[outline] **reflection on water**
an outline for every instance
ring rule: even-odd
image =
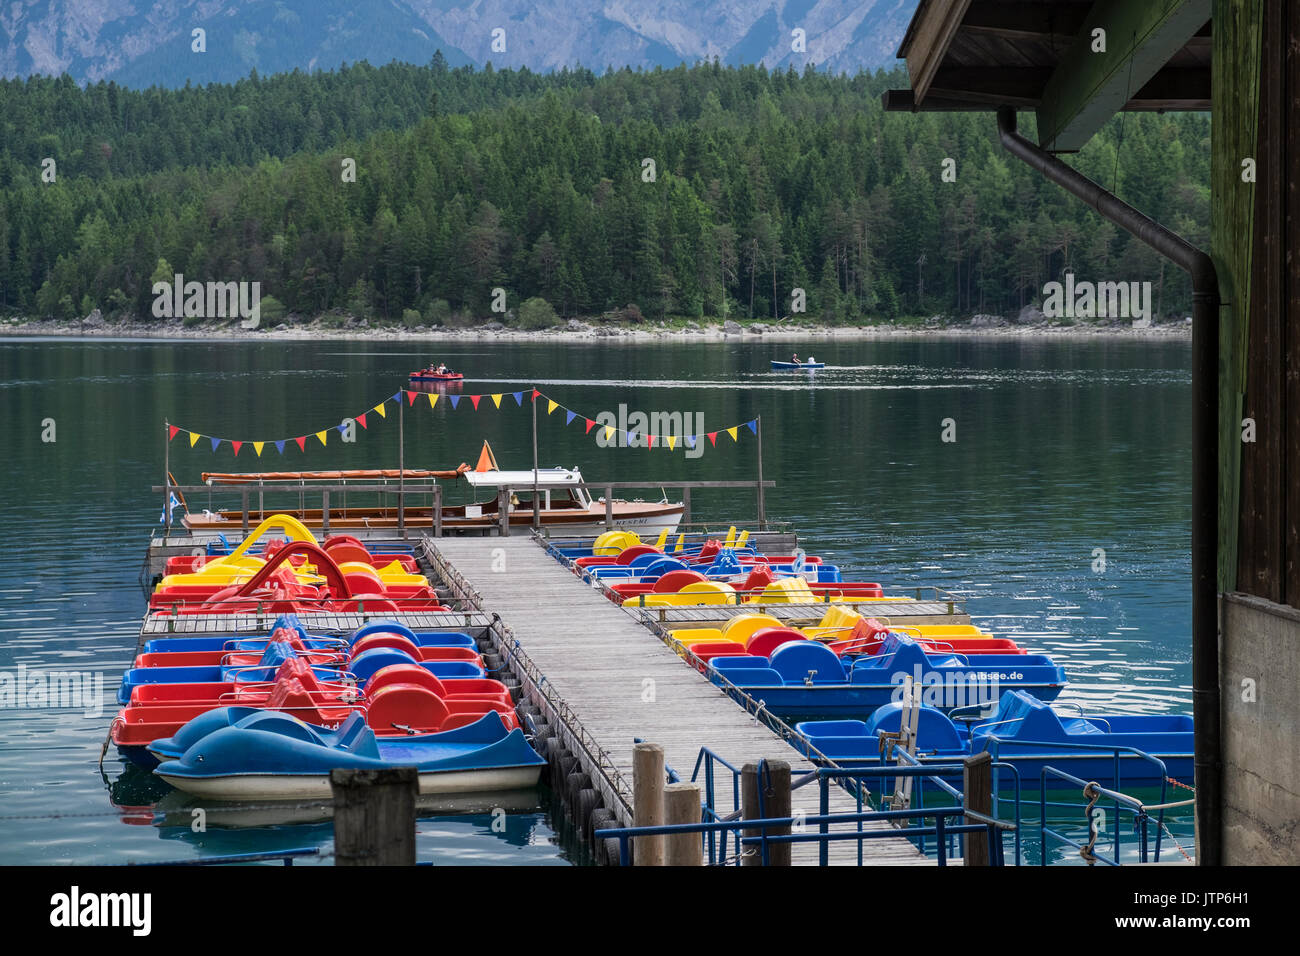
[[[881,581],[888,590],[934,583],[962,596],[976,622],[1064,662],[1071,681],[1063,696],[1093,711],[1190,711],[1190,353],[1186,343],[961,341],[800,342],[829,367],[817,372],[771,372],[767,362],[792,348],[747,340],[646,345],[323,343],[0,341],[0,405],[6,424],[5,492],[0,502],[7,551],[0,572],[0,670],[46,668],[103,674],[100,710],[0,709],[0,862],[103,862],[329,844],[329,822],[218,827],[196,835],[147,774],[140,781],[110,748],[105,761],[109,790],[96,769],[121,671],[130,663],[144,609],[137,583],[145,543],[162,504],[147,488],[162,478],[163,418],[205,434],[254,439],[314,433],[393,395],[413,368],[441,359],[466,373],[463,395],[515,390],[534,384],[584,416],[617,409],[702,413],[709,431],[762,416],[765,477],[779,483],[766,497],[769,516],[794,521],[805,548],[841,565],[847,577]],[[753,478],[756,444],[747,433],[689,460],[682,451],[604,448],[559,414],[538,416],[542,464],[580,465],[588,478],[609,480]],[[487,438],[504,468],[529,466],[532,457],[529,407],[437,403],[406,409],[407,465],[442,469],[474,458]],[[421,860],[563,864],[571,859],[544,790],[532,806],[509,809],[505,832],[492,831],[490,814],[437,812],[421,822]],[[170,464],[178,480],[192,484],[206,470],[396,466],[397,424],[373,418],[358,442],[251,456],[172,442]],[[696,491],[691,502],[697,519],[750,518],[755,504],[746,493]],[[942,422],[955,420],[956,442],[941,442]],[[57,441],[40,440],[48,418],[56,420]],[[228,504],[215,498],[190,502],[195,509]]]

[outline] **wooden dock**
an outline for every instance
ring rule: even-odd
[[[700,748],[706,746],[736,767],[765,758],[789,762],[795,779],[813,768],[805,758],[687,663],[631,615],[579,579],[531,538],[454,539],[425,537],[423,553],[451,589],[483,612],[499,617],[507,643],[516,642],[533,672],[517,671],[528,696],[548,713],[592,778],[607,807],[626,825],[631,824],[633,742],[637,738],[664,746],[666,763],[685,780],[690,780]],[[933,865],[911,842],[900,837],[862,841],[865,863]],[[819,789],[812,783],[793,792],[793,813],[812,817],[819,813]],[[851,840],[830,842],[830,862],[847,866],[858,863],[858,843]],[[831,812],[856,812],[856,802],[842,789],[831,787]],[[819,851],[815,843],[795,844],[793,858],[797,865],[816,865]],[[890,830],[889,823],[867,823],[867,829]],[[719,793],[731,790],[725,770]]]

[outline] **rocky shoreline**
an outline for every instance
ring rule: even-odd
[[[112,321],[93,315],[81,321],[13,320],[0,324],[0,336],[156,339],[170,340],[237,339],[252,341],[296,341],[321,338],[408,341],[576,341],[629,343],[661,341],[804,341],[915,337],[1088,339],[1109,338],[1134,340],[1191,338],[1191,323],[1154,324],[1140,329],[1129,324],[1052,324],[1045,321],[1016,322],[992,316],[977,316],[966,322],[931,321],[924,324],[888,324],[826,327],[807,325],[792,326],[775,323],[690,323],[679,325],[649,321],[635,325],[588,323],[575,319],[550,329],[524,330],[493,322],[466,328],[435,327],[409,328],[398,325],[373,325],[363,322],[290,321],[276,326],[247,330],[235,322],[186,325],[178,321]]]

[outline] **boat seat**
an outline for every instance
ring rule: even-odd
[[[382,687],[371,696],[367,709],[367,721],[372,728],[380,732],[387,732],[396,727],[408,727],[421,732],[435,732],[441,729],[451,715],[446,703],[436,694],[424,686],[408,683],[396,683]]]
[[[365,713],[359,710],[352,710],[336,732],[335,744],[338,748],[358,756],[364,756],[379,759],[379,752],[374,733],[367,724]]]
[[[840,659],[833,650],[819,643],[811,641],[787,643],[777,648],[770,659],[772,669],[779,673],[787,684],[802,684],[810,679],[813,684],[843,683],[845,679],[844,669]]]
[[[941,710],[929,705],[922,705],[918,716],[916,746],[917,752],[938,751],[961,751],[965,747],[956,726]],[[901,702],[891,702],[876,709],[864,726],[866,735],[875,737],[882,732],[898,732],[901,726],[902,714],[906,706]]]
[[[365,684],[365,693],[372,695],[382,688],[394,684],[411,684],[423,686],[441,698],[447,697],[447,691],[439,677],[428,670],[414,663],[397,663],[386,666],[375,672]]]
[[[355,642],[368,635],[382,633],[399,635],[405,637],[413,642],[416,640],[416,634],[405,625],[393,620],[373,621],[356,630],[351,637],[351,641]]]
[[[791,628],[781,627],[766,627],[754,632],[745,645],[746,652],[752,655],[770,657],[781,645],[794,641],[804,641],[808,638],[801,632]]]
[[[704,575],[697,571],[683,568],[671,570],[662,575],[655,583],[653,587],[653,593],[668,594],[677,593],[687,585],[707,580]]]
[[[356,657],[368,650],[376,648],[388,648],[401,650],[418,659],[419,647],[414,641],[399,634],[387,633],[374,633],[358,640],[352,645],[350,657]]]

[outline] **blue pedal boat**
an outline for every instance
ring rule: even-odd
[[[233,801],[331,799],[330,774],[331,769],[379,769],[414,766],[419,771],[419,794],[457,794],[519,789],[536,786],[544,760],[532,749],[520,729],[507,730],[497,713],[491,712],[472,724],[442,733],[390,738],[378,738],[356,710],[334,731],[317,728],[283,712],[256,711],[227,715],[225,724],[195,739],[179,758],[162,762],[153,772],[172,786],[202,798]],[[184,727],[173,739],[185,736]]]
[[[801,717],[866,717],[881,706],[901,698],[903,685],[910,677],[921,693],[923,701],[943,711],[994,704],[1007,689],[1023,690],[1046,702],[1056,698],[1066,683],[1064,668],[1043,655],[986,655],[928,654],[910,638],[892,631],[876,654],[852,658],[847,663],[826,646],[814,641],[792,642],[778,647],[770,658],[745,655],[716,657],[710,661],[708,673],[715,682],[725,687],[722,677],[755,699],[763,701],[770,711],[786,720]]]
[[[1185,715],[1061,715],[1048,704],[1020,690],[1004,693],[993,716],[968,728],[932,706],[923,706],[918,715],[916,753],[921,762],[948,763],[974,753],[988,751],[995,761],[1011,764],[1019,772],[1022,790],[1038,790],[1045,766],[1112,788],[1159,787],[1167,776],[1192,786],[1193,776],[1193,718]],[[905,706],[898,701],[880,707],[868,720],[807,721],[798,723],[794,729],[824,756],[844,767],[881,763],[879,733],[899,731]],[[1049,775],[1048,789],[1075,785]],[[1004,790],[1012,787],[1009,774],[998,777]]]
[[[209,651],[254,652],[262,650],[275,639],[272,635],[281,630],[288,630],[297,635],[306,648],[318,650],[346,649],[366,637],[377,634],[392,634],[404,637],[419,647],[457,647],[476,648],[477,643],[469,633],[450,631],[416,632],[395,620],[374,621],[347,635],[318,634],[313,635],[305,629],[296,615],[287,615],[277,619],[266,636],[253,637],[230,635],[154,638],[145,642],[141,649],[142,653]]]

